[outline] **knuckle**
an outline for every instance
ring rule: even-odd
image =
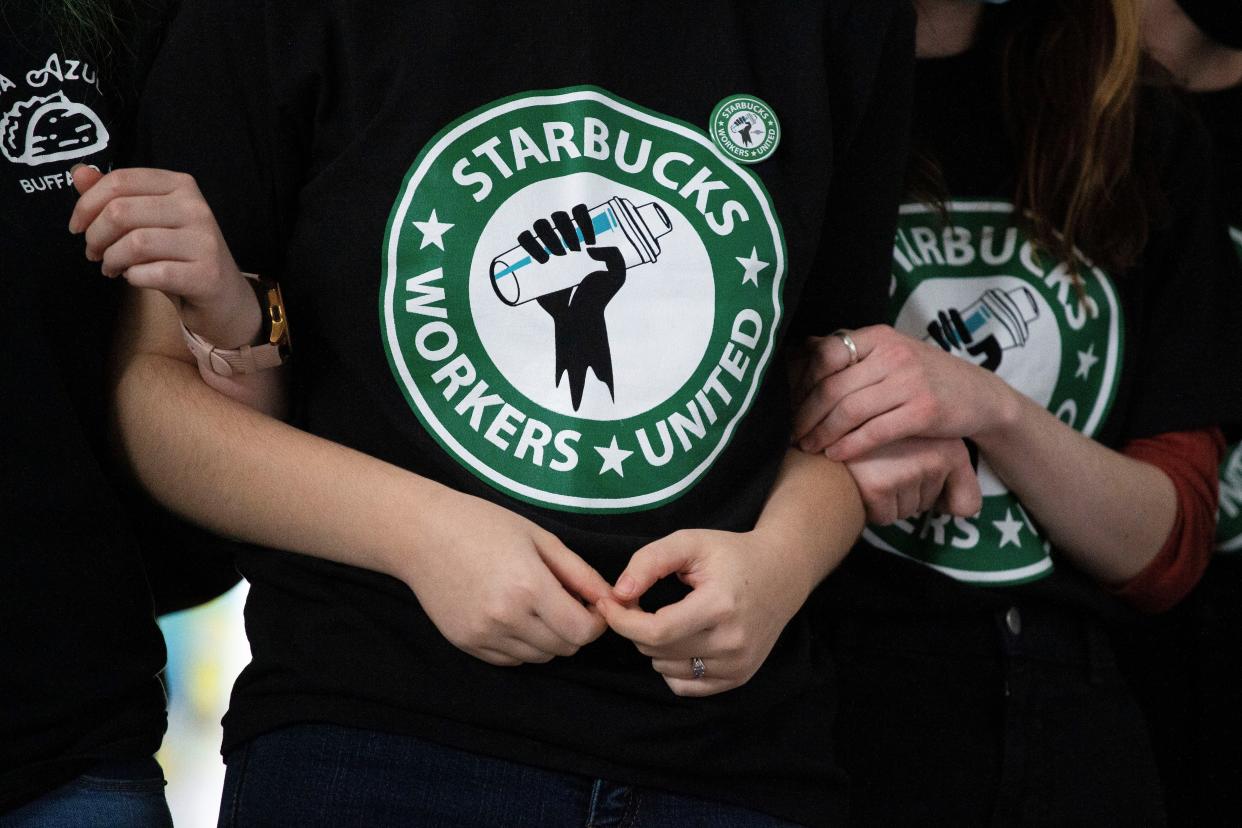
[[[454,644],[462,649],[479,648],[489,639],[490,627],[485,618],[479,617],[463,625],[461,629],[455,631],[450,635],[445,635]]]
[[[814,368],[818,369],[816,373],[821,374],[825,373],[830,369],[832,360],[831,359],[830,342],[831,338],[825,338],[818,341],[815,345],[810,355],[810,360]]]
[[[594,636],[594,630],[584,625],[583,624],[570,631],[569,640],[572,644],[575,651],[591,642]]]
[[[676,540],[678,542],[684,542],[695,537],[693,530],[680,529],[671,534],[669,537]]]
[[[124,224],[129,214],[128,207],[123,199],[112,199],[104,208],[102,212],[103,218],[108,222],[115,225],[120,225]]]
[[[913,404],[912,412],[915,425],[920,429],[926,429],[938,420],[939,406],[934,397],[927,394],[919,397]]]
[[[197,242],[205,257],[210,258],[215,258],[220,253],[220,238],[214,233],[206,230],[202,230],[196,234],[197,238]]]
[[[874,522],[882,507],[882,499],[879,492],[872,488],[868,488],[861,492],[864,506],[869,518]]]
[[[145,228],[139,228],[130,232],[128,239],[128,244],[131,254],[138,256],[146,255],[152,249],[152,240],[150,232]]]
[[[188,203],[186,210],[187,217],[194,223],[203,223],[212,218],[213,214],[210,208],[202,198],[193,198]]]
[[[647,637],[647,644],[652,648],[661,648],[667,646],[672,640],[671,634],[666,627],[660,626],[653,629]]]
[[[171,280],[171,275],[169,263],[161,261],[162,262],[149,263],[146,267],[146,274],[149,281],[158,286],[162,287],[166,287]]]
[[[481,608],[482,626],[485,635],[491,632],[494,628],[507,626],[511,616],[511,609],[510,602],[503,593],[486,599]]]
[[[878,504],[895,495],[898,487],[895,481],[881,478],[872,482],[869,490],[871,498]]]
[[[747,636],[744,629],[739,627],[731,629],[724,634],[721,639],[721,644],[722,650],[726,655],[733,656],[737,656],[745,653],[748,643]]]
[[[718,626],[732,621],[737,616],[738,604],[737,600],[733,595],[723,594],[715,601],[710,614],[710,618],[713,623]]]
[[[891,354],[894,364],[900,368],[913,369],[917,363],[917,355],[910,343],[904,340],[898,340],[891,344]]]
[[[838,403],[835,409],[842,419],[852,421],[858,417],[860,404],[855,397],[851,395],[846,397]]]
[[[825,381],[821,381],[815,385],[808,395],[804,408],[809,405],[812,411],[819,412],[828,412],[832,397],[831,392],[831,386]]]

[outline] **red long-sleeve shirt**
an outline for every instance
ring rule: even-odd
[[[1120,597],[1144,613],[1159,613],[1172,608],[1190,592],[1203,574],[1212,554],[1218,494],[1218,468],[1224,453],[1225,441],[1219,428],[1171,432],[1131,441],[1123,446],[1122,451],[1125,455],[1157,467],[1171,479],[1177,494],[1177,510],[1174,523],[1163,547],[1153,560],[1137,575],[1116,591]]]

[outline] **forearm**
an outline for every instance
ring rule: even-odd
[[[864,527],[864,508],[856,485],[844,464],[828,460],[821,454],[808,454],[791,448],[786,454],[776,481],[755,528],[756,533],[769,536],[781,553],[780,565],[793,575],[799,575],[807,594],[842,561]]]
[[[285,387],[287,380],[287,372],[284,366],[248,374],[241,374],[225,377],[198,366],[200,381],[218,393],[244,406],[277,419],[284,419],[287,415]]]
[[[1004,416],[997,426],[975,436],[982,455],[1046,533],[1051,542],[1090,575],[1107,584],[1122,584],[1137,575],[1161,550],[1175,521],[1177,506],[1176,492],[1170,479],[1155,466],[1122,455],[1072,429],[1029,398],[1013,391]]]
[[[465,496],[379,460],[296,429],[226,397],[206,386],[176,334],[175,310],[162,296],[145,291],[132,293],[122,328],[130,333],[119,342],[114,405],[117,434],[123,450],[138,479],[163,505],[195,522],[228,536],[393,574],[402,557],[417,554],[419,546],[433,543],[428,523],[446,510],[445,499]]]

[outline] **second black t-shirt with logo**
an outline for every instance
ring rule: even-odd
[[[994,372],[1075,429],[1110,447],[1161,433],[1235,423],[1242,419],[1241,352],[1235,317],[1239,304],[1236,264],[1211,193],[1207,139],[1190,116],[1164,92],[1143,92],[1144,125],[1135,164],[1157,174],[1168,203],[1154,209],[1150,240],[1137,267],[1113,273],[1082,252],[1077,263],[1081,296],[1070,266],[1041,250],[1010,202],[1017,154],[1004,137],[993,63],[984,49],[955,57],[919,61],[913,148],[937,164],[948,191],[942,206],[909,199],[900,209],[886,319],[898,329]],[[978,468],[984,503],[980,514],[967,518],[930,513],[885,527],[867,527],[862,542],[830,586],[840,604],[878,613],[1002,609],[1015,601],[1049,603],[1118,621],[1130,615],[1120,601],[1065,561],[1021,502],[982,459]]]

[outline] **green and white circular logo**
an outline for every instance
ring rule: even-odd
[[[384,342],[394,376],[415,415],[450,455],[489,484],[522,500],[558,509],[591,512],[649,509],[685,493],[721,455],[754,399],[773,352],[786,269],[785,245],[774,208],[758,178],[726,157],[702,131],[588,86],[514,96],[483,107],[445,128],[422,150],[408,172],[388,221],[379,304]]]
[[[712,138],[721,149],[732,158],[746,164],[758,163],[770,157],[776,151],[781,135],[781,127],[772,107],[755,96],[740,94],[727,97],[717,104],[710,117],[710,126]]]
[[[890,305],[894,327],[991,371],[1087,436],[1095,435],[1107,415],[1117,390],[1123,341],[1123,320],[1113,283],[1103,271],[1080,258],[1081,295],[1068,266],[1040,251],[1014,221],[1012,204],[960,200],[947,204],[948,222],[934,209],[920,203],[902,206],[895,246]],[[920,560],[961,581],[988,584],[1015,584],[1046,576],[1053,568],[1049,544],[1020,502],[982,459],[978,469],[983,498],[982,512],[973,519],[931,513],[886,527],[869,527],[864,534],[876,546]]]
[[[1230,448],[1220,469],[1219,496],[1219,507],[1217,527],[1217,550],[1223,552],[1242,552],[1242,442]]]

